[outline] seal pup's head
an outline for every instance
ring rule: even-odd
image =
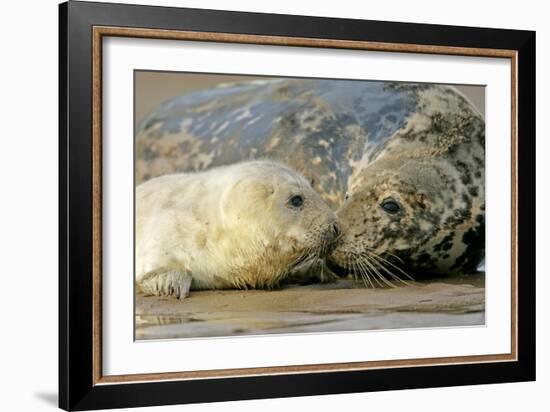
[[[323,200],[304,177],[282,164],[270,161],[251,161],[227,167],[227,178],[229,183],[221,197],[222,226],[225,239],[230,239],[231,245],[225,245],[235,252],[232,257],[233,267],[228,277],[236,287],[267,287],[274,286],[297,265],[311,262],[329,253],[339,234],[336,215]]]
[[[420,102],[425,109],[412,117],[405,126],[390,139],[373,159],[350,178],[348,194],[337,212],[343,235],[329,258],[332,264],[362,275],[369,286],[387,284],[386,279],[404,278],[409,275],[416,279],[427,276],[474,272],[484,253],[484,215],[485,205],[484,182],[484,120],[463,97],[443,89],[429,90],[431,94],[422,98]]]

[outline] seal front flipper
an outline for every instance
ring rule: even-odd
[[[163,296],[173,296],[181,300],[189,296],[189,292],[192,281],[192,276],[187,270],[174,270],[164,272],[147,274],[138,284],[138,286],[142,292],[148,295]]]

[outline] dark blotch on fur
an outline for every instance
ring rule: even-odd
[[[477,266],[481,260],[484,254],[485,244],[485,220],[484,215],[477,215],[476,218],[477,226],[468,230],[468,231],[464,233],[462,240],[467,247],[464,253],[456,259],[455,263],[451,268],[463,268],[467,271],[474,272],[477,270]]]
[[[451,249],[453,245],[454,232],[451,233],[444,237],[442,241],[434,246],[433,249],[435,252],[446,251]]]
[[[469,167],[465,162],[458,160],[455,163],[456,168],[457,168],[461,175],[461,181],[464,185],[468,185],[472,183],[471,172]]]

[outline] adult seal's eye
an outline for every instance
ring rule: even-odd
[[[385,199],[381,204],[382,209],[387,213],[391,214],[395,214],[399,212],[401,209],[400,205],[394,200],[392,199]]]
[[[296,208],[300,208],[303,206],[304,200],[303,196],[299,195],[295,195],[291,197],[288,202],[291,207]]]

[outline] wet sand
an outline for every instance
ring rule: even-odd
[[[457,278],[433,280],[429,282],[416,282],[391,288],[368,289],[351,280],[345,279],[332,283],[301,286],[287,285],[278,290],[268,291],[260,290],[192,291],[190,296],[182,301],[171,298],[137,295],[136,300],[136,340],[249,335],[260,335],[278,333],[296,333],[411,328],[483,325],[485,321],[485,298],[484,273]]]

